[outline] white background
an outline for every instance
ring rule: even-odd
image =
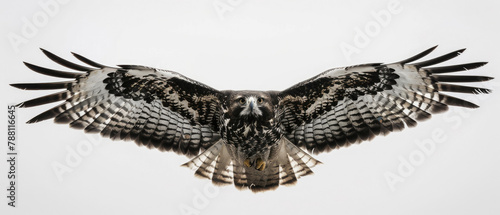
[[[37,48],[42,47],[72,61],[70,50],[104,64],[138,64],[173,70],[218,89],[232,89],[281,90],[327,69],[361,63],[392,62],[404,59],[435,45],[440,45],[432,57],[462,48],[469,50],[448,64],[490,61],[488,65],[468,73],[496,77],[499,70],[499,1],[396,1],[398,13],[390,13],[390,18],[381,23],[372,15],[387,13],[391,1],[278,1],[214,0],[202,1],[188,0],[166,1],[70,1],[47,10],[39,5],[50,0],[4,1],[0,10],[2,75],[1,83],[3,120],[7,121],[6,106],[46,94],[46,92],[28,92],[9,87],[8,83],[55,81],[59,79],[34,73],[23,65],[22,60],[54,69],[63,69],[45,57]],[[281,187],[274,191],[254,194],[248,191],[240,191],[231,186],[213,188],[207,180],[196,178],[189,169],[179,166],[189,159],[172,153],[165,153],[137,146],[131,142],[116,142],[87,135],[49,121],[28,125],[24,122],[53,105],[19,110],[18,200],[14,209],[6,205],[7,162],[0,162],[1,199],[0,214],[181,214],[187,209],[195,214],[266,214],[272,212],[286,214],[500,214],[500,200],[500,144],[497,139],[500,102],[497,80],[477,85],[494,89],[494,94],[477,96],[459,95],[481,105],[480,109],[470,110],[455,108],[413,128],[368,142],[317,156],[324,164],[314,169],[315,175],[301,178],[295,186]],[[441,133],[441,138],[434,138],[435,150],[412,165],[414,169],[391,188],[385,176],[389,172],[397,174],[402,161],[422,153],[415,142],[430,141],[435,133]],[[67,165],[66,158],[71,152],[90,141],[96,142],[60,181],[52,168],[55,163]],[[370,34],[361,45],[354,45],[354,39],[359,31]],[[347,55],[341,49],[342,44],[349,44],[357,48],[358,53]],[[5,154],[6,144],[4,140],[0,146],[0,153]],[[31,32],[22,32],[29,24],[35,25]],[[13,37],[25,39],[19,43],[12,42]],[[6,130],[4,122],[0,129]]]

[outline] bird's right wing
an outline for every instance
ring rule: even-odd
[[[468,75],[447,75],[451,73],[474,69],[483,66],[486,62],[481,62],[447,66],[435,66],[435,65],[453,58],[461,54],[465,49],[455,51],[426,61],[414,62],[433,51],[434,47],[415,56],[399,62],[387,64],[378,63],[374,64],[367,64],[331,69],[324,72],[310,79],[297,84],[279,93],[279,108],[282,112],[280,121],[285,131],[285,136],[292,142],[313,152],[321,152],[371,139],[377,135],[402,130],[405,126],[412,127],[419,121],[430,118],[431,114],[445,111],[450,106],[458,106],[470,108],[475,108],[479,106],[465,100],[447,95],[442,92],[467,93],[489,93],[490,89],[453,84],[449,83],[476,82],[491,80],[491,77]]]
[[[70,62],[42,49],[43,53],[52,60],[64,66],[81,72],[68,72],[49,69],[26,63],[27,67],[36,72],[46,75],[61,78],[69,78],[73,80],[50,83],[30,83],[10,84],[14,87],[27,90],[40,90],[63,89],[63,91],[37,98],[21,103],[18,107],[31,107],[60,101],[64,103],[45,111],[27,122],[33,123],[53,118],[56,123],[69,123],[70,127],[82,129],[86,132],[99,132],[104,136],[113,139],[135,140],[138,144],[191,156],[196,155],[202,150],[208,148],[220,138],[218,131],[220,127],[221,103],[222,93],[203,84],[183,76],[175,72],[140,66],[123,65],[118,67],[110,67],[99,64],[79,55],[74,54],[79,60],[96,68],[87,67]]]

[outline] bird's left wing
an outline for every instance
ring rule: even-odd
[[[27,67],[36,72],[50,76],[61,78],[68,78],[73,80],[50,83],[32,83],[10,84],[14,87],[27,90],[38,90],[65,89],[62,91],[18,104],[22,107],[31,107],[60,101],[64,103],[45,111],[27,122],[33,123],[53,118],[56,123],[69,123],[72,128],[82,129],[86,132],[100,132],[103,136],[115,139],[135,140],[138,144],[178,153],[190,156],[198,154],[200,150],[208,148],[220,138],[218,131],[220,126],[221,102],[222,93],[203,84],[183,76],[175,72],[140,66],[122,65],[118,67],[109,67],[92,61],[75,53],[74,56],[93,67],[83,66],[70,62],[42,49],[45,55],[54,61],[66,67],[80,72],[68,72],[49,69],[26,63]]]
[[[328,70],[310,79],[295,85],[283,91],[278,94],[279,103],[278,107],[280,114],[279,118],[286,136],[292,143],[317,153],[329,150],[370,139],[377,135],[402,130],[405,126],[412,127],[416,125],[418,121],[430,118],[432,113],[439,113],[448,109],[448,105],[475,108],[479,106],[462,99],[446,95],[441,92],[476,93],[490,93],[488,89],[450,84],[444,82],[473,82],[486,81],[493,78],[482,76],[444,75],[442,74],[469,70],[482,66],[487,63],[482,62],[440,67],[428,67],[448,60],[461,54],[464,50],[460,50],[432,59],[416,63],[412,62],[423,57],[433,51],[435,46],[411,58],[396,63],[386,64],[367,64]]]

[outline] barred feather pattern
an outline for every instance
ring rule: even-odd
[[[56,123],[65,123],[76,129],[82,129],[86,132],[93,133],[101,133],[103,136],[118,140],[132,140],[141,145],[162,150],[172,151],[189,156],[198,155],[200,151],[209,147],[221,137],[217,131],[220,127],[220,100],[221,93],[207,86],[174,72],[139,66],[124,65],[119,68],[103,66],[74,53],[76,57],[91,66],[102,66],[102,68],[92,68],[79,65],[63,59],[47,51],[42,50],[49,58],[62,65],[86,73],[58,71],[41,67],[26,63],[29,68],[35,71],[46,75],[65,78],[76,78],[70,81],[47,83],[11,84],[15,87],[29,90],[52,89],[65,89],[64,91],[34,99],[19,104],[20,107],[31,107],[59,101],[65,102],[46,111],[31,119],[28,123],[33,123],[53,118]]]
[[[275,189],[281,185],[292,185],[296,183],[298,178],[314,173],[311,169],[322,162],[315,159],[296,146],[285,138],[283,138],[278,141],[276,146],[271,151],[271,159],[266,163],[267,167],[262,171],[247,167],[242,163],[243,159],[239,159],[238,152],[234,145],[226,144],[222,140],[215,144],[204,152],[183,165],[194,170],[196,175],[201,177],[210,179],[216,184],[221,185],[232,184],[239,189],[249,189],[255,192],[266,191]]]
[[[296,145],[306,148],[309,152],[318,153],[330,150],[371,139],[378,135],[385,135],[393,131],[400,131],[407,127],[416,126],[418,121],[429,119],[432,114],[446,111],[450,105],[471,108],[479,107],[470,102],[444,94],[441,92],[477,93],[491,93],[490,89],[449,84],[441,82],[475,82],[491,80],[493,78],[482,76],[436,75],[436,74],[457,72],[477,68],[487,63],[482,62],[440,67],[428,67],[453,58],[461,54],[465,49],[458,50],[439,57],[418,63],[412,63],[433,51],[434,47],[402,62],[387,64],[367,64],[328,70],[312,78],[283,91],[279,95],[280,102],[278,106],[283,111],[281,123],[286,132],[285,136]]]
[[[134,65],[105,66],[74,53],[75,58],[92,67],[76,64],[42,49],[43,53],[52,60],[74,71],[61,71],[24,63],[28,68],[41,74],[59,78],[72,79],[59,82],[10,84],[15,87],[27,90],[63,90],[21,103],[18,107],[32,107],[57,102],[62,103],[34,117],[28,124],[50,119],[90,133],[99,133],[114,140],[134,140],[137,144],[194,157],[183,165],[194,170],[197,176],[210,179],[213,183],[221,185],[232,184],[241,189],[249,189],[255,192],[275,189],[279,186],[294,184],[300,177],[312,174],[311,168],[321,163],[303,150],[318,153],[369,140],[378,135],[384,135],[410,127],[416,126],[417,122],[431,118],[432,114],[444,112],[451,106],[474,108],[479,107],[468,101],[447,95],[442,92],[478,94],[492,92],[488,89],[456,84],[460,83],[489,81],[492,77],[472,75],[454,75],[450,73],[472,70],[487,64],[482,62],[445,66],[435,66],[462,54],[463,49],[423,61],[415,62],[432,52],[437,47],[433,47],[408,59],[390,64],[374,63],[331,69],[282,91],[219,91],[175,72]],[[237,98],[242,95],[251,95],[258,98],[259,116],[242,117],[240,105]]]

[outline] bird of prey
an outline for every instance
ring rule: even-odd
[[[59,71],[25,63],[28,68],[41,74],[70,80],[47,83],[19,83],[10,85],[25,90],[43,90],[62,89],[62,91],[20,103],[18,107],[31,107],[61,101],[62,103],[32,118],[28,123],[34,123],[49,119],[89,133],[99,133],[114,140],[134,140],[137,144],[165,151],[172,151],[193,158],[183,165],[194,170],[196,175],[208,178],[215,184],[232,184],[241,189],[249,189],[254,192],[274,189],[281,185],[294,184],[298,178],[312,173],[311,168],[320,163],[308,153],[325,152],[371,139],[378,135],[383,135],[417,125],[417,121],[429,119],[431,114],[444,112],[451,106],[474,108],[479,107],[468,101],[441,93],[452,92],[477,94],[490,93],[489,89],[451,84],[453,82],[479,82],[491,80],[492,77],[469,75],[449,75],[448,73],[470,70],[483,66],[487,62],[480,62],[446,66],[434,66],[462,54],[465,48],[432,59],[416,62],[437,48],[433,47],[407,59],[393,63],[373,63],[330,69],[282,91],[249,91],[218,90],[172,71],[134,65],[105,66],[75,53],[73,55],[88,66],[73,63],[42,49],[43,53],[52,60],[74,71]]]

